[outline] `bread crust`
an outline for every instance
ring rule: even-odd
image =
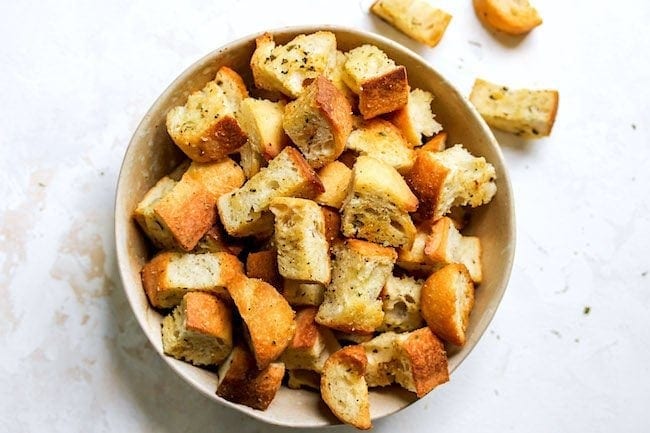
[[[329,206],[333,208],[340,209],[346,197],[350,181],[352,177],[352,170],[340,161],[333,161],[320,169],[318,175],[324,187],[324,192],[316,196],[313,200],[322,205]]]
[[[447,356],[443,343],[434,335],[429,328],[425,327],[410,333],[406,339],[397,344],[403,354],[408,360],[416,395],[421,398],[437,386],[449,381],[449,376]]]
[[[227,288],[246,326],[248,332],[250,345],[259,369],[263,369],[280,356],[292,339],[295,329],[294,312],[284,297],[271,285],[261,280],[248,278],[244,276],[240,276],[232,281]]]
[[[451,15],[440,9],[432,7],[428,2],[417,0],[378,0],[370,7],[372,12],[408,36],[415,40],[425,44],[431,47],[435,47],[441,39],[452,17]]]
[[[424,151],[417,151],[415,162],[411,171],[405,177],[406,182],[415,193],[419,199],[418,213],[423,219],[427,219],[431,218],[435,215],[444,182],[449,173],[449,169],[431,157],[430,152]]]
[[[273,250],[262,250],[264,251],[251,252],[247,255],[246,262],[246,275],[250,278],[255,278],[260,279],[273,286],[278,290],[281,290],[282,286],[282,278],[278,272],[277,261],[277,252]]]
[[[362,83],[361,92],[359,95],[359,110],[365,120],[370,119],[379,115],[392,112],[406,105],[408,101],[409,87],[406,69],[404,66],[398,66],[391,71]]]
[[[447,136],[447,132],[441,131],[429,139],[425,144],[420,147],[421,150],[433,152],[437,152],[444,151],[446,146]]]
[[[285,370],[283,363],[272,363],[261,370],[257,368],[254,356],[247,349],[237,345],[233,350],[228,360],[224,363],[219,371],[219,382],[216,394],[229,401],[245,405],[258,410],[266,410],[274,398],[281,385]]]
[[[537,11],[527,0],[473,0],[474,9],[479,19],[489,26],[502,32],[514,35],[519,35],[527,33],[536,27],[542,24],[542,20]]]

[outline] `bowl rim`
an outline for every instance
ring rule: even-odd
[[[135,129],[125,150],[116,183],[114,209],[114,230],[115,248],[120,282],[131,309],[142,331],[153,348],[170,368],[188,384],[210,399],[268,424],[298,428],[313,428],[334,427],[342,424],[308,424],[297,422],[279,422],[264,416],[264,411],[251,410],[222,398],[215,400],[216,394],[208,392],[195,384],[192,380],[180,371],[168,356],[163,353],[153,341],[153,336],[146,332],[147,326],[144,315],[137,313],[136,301],[125,286],[128,259],[124,256],[125,248],[121,248],[119,242],[121,238],[118,216],[120,199],[125,193],[123,172],[127,163],[127,157],[143,126],[169,96],[179,83],[186,81],[202,65],[233,47],[247,43],[264,34],[307,34],[319,31],[344,32],[356,35],[370,43],[376,40],[413,59],[435,73],[437,77],[470,111],[488,140],[504,169],[501,178],[502,184],[500,188],[505,187],[511,204],[507,209],[511,223],[507,228],[508,235],[512,240],[505,262],[503,283],[493,295],[494,307],[484,312],[474,331],[477,336],[475,344],[455,356],[459,357],[456,363],[449,371],[450,375],[459,367],[480,341],[494,317],[508,286],[514,261],[516,245],[516,226],[514,196],[503,153],[492,131],[473,105],[459,91],[453,84],[442,75],[424,58],[414,51],[394,40],[369,30],[329,24],[285,26],[248,34],[226,43],[202,56],[187,67],[173,80],[155,100],[146,112]],[[392,412],[376,416],[373,421],[397,413],[423,399],[417,399]]]

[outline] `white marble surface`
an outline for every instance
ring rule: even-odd
[[[138,121],[165,86],[188,65],[211,50],[235,38],[267,28],[310,23],[342,24],[375,31],[404,43],[428,59],[442,73],[467,94],[476,75],[515,86],[556,87],[562,98],[553,137],[529,143],[499,133],[515,191],[518,228],[516,260],[509,288],[487,334],[447,384],[404,411],[376,423],[375,431],[546,432],[550,431],[635,432],[650,431],[650,216],[650,64],[647,25],[650,20],[650,3],[640,0],[620,2],[535,0],[546,22],[525,38],[517,40],[492,35],[477,22],[469,1],[434,1],[455,15],[442,43],[434,50],[415,44],[366,13],[369,1],[243,1],[215,2],[129,1],[97,2],[65,0],[4,3],[0,17],[0,198],[0,432],[143,431],[280,431],[213,404],[176,377],[151,349],[127,304],[117,275],[112,234],[114,190],[122,156]]]

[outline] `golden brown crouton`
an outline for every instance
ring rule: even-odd
[[[340,209],[347,195],[349,183],[352,177],[352,170],[342,163],[338,161],[333,161],[320,169],[318,175],[324,187],[325,191],[314,198],[317,203],[335,208]]]
[[[429,137],[441,131],[442,127],[434,118],[431,108],[431,103],[433,99],[433,95],[426,91],[419,89],[415,89],[410,92],[407,105],[393,113],[390,117],[390,121],[398,127],[400,131],[411,147],[420,146],[422,143],[422,136]]]
[[[474,0],[473,3],[476,14],[484,23],[495,29],[509,34],[516,35],[527,33],[536,27],[542,24],[542,20],[535,8],[531,6],[528,0]]]
[[[260,279],[270,284],[279,290],[282,288],[282,278],[278,272],[277,261],[277,252],[273,250],[262,250],[264,251],[252,252],[249,253],[246,259],[246,275],[250,278],[255,278]]]
[[[370,156],[391,166],[401,173],[407,173],[411,168],[415,160],[415,154],[400,132],[400,130],[388,121],[381,119],[373,119],[366,122],[352,132],[349,137],[346,147],[351,150],[361,155]]]
[[[319,306],[323,301],[325,289],[324,285],[320,283],[311,283],[285,279],[284,282],[284,286],[283,295],[292,306]]]
[[[247,98],[242,101],[237,118],[242,128],[248,136],[248,141],[253,150],[260,153],[266,160],[270,160],[277,156],[280,152],[288,143],[288,138],[284,132],[282,124],[284,111],[286,103],[284,101],[274,102],[262,99]]]
[[[174,238],[170,230],[163,224],[157,220],[154,211],[155,207],[166,194],[173,189],[177,182],[166,175],[158,181],[145,195],[134,212],[134,217],[147,236],[157,248],[168,249],[173,249],[176,245]]]
[[[452,17],[450,14],[438,8],[433,7],[430,3],[424,0],[377,0],[371,7],[372,12],[389,23],[408,36],[415,40],[425,44],[431,47],[435,47],[441,39]]]

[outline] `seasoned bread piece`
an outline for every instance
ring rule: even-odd
[[[408,143],[412,147],[422,145],[422,136],[430,137],[442,130],[442,126],[435,120],[431,108],[431,103],[433,99],[433,95],[426,91],[419,89],[415,89],[410,92],[407,105],[391,115],[390,120],[393,124],[397,126]]]
[[[509,34],[516,35],[527,33],[542,23],[542,20],[535,8],[531,6],[528,0],[472,0],[476,14],[483,22],[495,29]]]
[[[283,148],[287,145],[289,140],[284,131],[282,124],[284,111],[286,103],[284,101],[274,102],[262,99],[247,98],[242,101],[237,118],[242,128],[248,137],[248,141],[252,148],[263,156],[266,160],[270,160],[277,156]]]
[[[365,351],[360,345],[344,347],[336,352],[327,359],[321,377],[321,393],[323,400],[337,417],[343,422],[360,429],[368,429],[372,427],[370,416],[368,392],[368,388],[364,377],[367,363]]]
[[[452,263],[460,263],[466,266],[472,280],[476,285],[482,281],[481,244],[480,238],[472,236],[463,236],[455,226],[453,221],[447,217],[443,217],[434,224],[426,241],[424,252],[427,262],[440,266]]]
[[[350,239],[342,243],[335,245],[332,249],[335,257],[332,267],[332,281],[325,291],[324,301],[320,306],[316,319],[318,323],[344,332],[369,333],[381,326],[383,319],[382,302],[378,299],[380,292],[391,272],[397,255],[393,249],[380,246],[372,243],[354,239]]]
[[[496,186],[494,182],[496,175],[495,168],[482,157],[475,157],[459,144],[440,152],[416,151],[416,161],[410,173],[405,177],[410,187],[417,195],[420,201],[419,213],[425,219],[431,218],[437,220],[449,212],[452,206],[459,206],[468,205],[476,207],[489,202],[496,192]]]
[[[289,103],[286,107],[283,119],[283,126],[286,133],[302,152],[312,168],[319,168],[336,160],[343,151],[348,137],[352,129],[352,109],[344,94],[339,91],[325,76],[318,76],[296,100]]]
[[[163,197],[173,189],[177,182],[166,175],[158,181],[145,195],[134,211],[134,218],[147,236],[157,248],[168,249],[173,249],[175,246],[174,238],[169,228],[157,220],[154,210],[156,206]]]
[[[340,231],[341,221],[340,214],[334,209],[330,208],[326,206],[322,206],[321,210],[323,214],[325,225],[325,237],[328,242],[330,246],[335,242],[341,239],[341,235]]]
[[[197,182],[204,186],[208,192],[212,195],[215,203],[220,196],[241,187],[245,180],[244,172],[239,165],[231,159],[227,157],[211,163],[202,163],[192,162],[181,178],[180,182],[191,181]]]
[[[324,216],[320,206],[313,201],[299,198],[283,197],[278,197],[271,200],[269,208],[275,217],[275,226],[274,239],[277,250],[277,261],[280,275],[288,279],[325,284],[329,283],[331,275],[329,253],[329,244],[325,237],[325,225]]]
[[[321,181],[302,156],[294,147],[285,147],[277,157],[270,161],[269,165],[250,179],[240,188],[219,198],[218,203],[219,216],[227,232],[233,236],[245,236],[270,230],[273,226],[273,216],[268,210],[271,200],[275,197],[299,196],[309,198],[313,197],[324,191]]]
[[[307,388],[312,389],[318,391],[320,390],[320,385],[321,375],[317,372],[311,370],[297,369],[291,370],[287,369],[288,377],[287,386],[292,389],[298,389]]]
[[[318,175],[324,187],[324,192],[316,196],[314,199],[317,203],[335,208],[340,209],[346,197],[349,184],[352,177],[352,170],[342,163],[338,161],[333,161],[320,169]]]
[[[359,109],[364,119],[369,119],[384,114],[392,112],[405,106],[408,102],[409,86],[405,66],[399,66],[382,51],[374,45],[363,45],[349,51],[346,55],[347,60],[344,66],[343,79],[350,89],[359,96]]]
[[[342,210],[342,231],[345,236],[361,238],[374,242],[398,247],[408,245],[413,241],[416,231],[409,214],[417,209],[418,199],[411,191],[402,177],[394,168],[387,164],[367,156],[360,156],[354,165],[351,186],[348,196]]]
[[[256,86],[263,89],[279,91],[293,99],[297,98],[302,93],[305,80],[315,78],[321,75],[326,75],[336,67],[337,58],[336,39],[333,33],[325,31],[321,31],[306,35],[299,35],[284,46],[276,45],[271,34],[265,34],[256,39],[256,49],[252,56],[250,64]]]
[[[488,124],[493,127],[526,138],[538,138],[550,135],[555,119],[558,107],[559,93],[555,90],[545,90],[511,89],[507,87],[491,83],[481,79],[476,79],[470,97],[471,101]]]
[[[336,62],[334,68],[326,74],[327,77],[334,85],[346,98],[352,107],[357,107],[357,98],[355,94],[347,85],[344,80],[344,67],[347,60],[345,53],[337,50],[336,57]]]
[[[297,312],[296,317],[296,331],[291,342],[281,356],[279,360],[284,363],[287,369],[303,369],[321,372],[326,359],[333,353],[340,349],[340,346],[330,329],[324,327],[319,325],[315,322],[315,318],[317,311],[317,307],[307,307]]]
[[[419,148],[422,150],[433,152],[439,152],[444,151],[446,147],[447,133],[441,131],[435,135]]]
[[[178,305],[183,297],[187,292],[198,291],[212,293],[227,300],[229,296],[225,288],[235,278],[243,273],[243,267],[237,258],[230,254],[221,252],[200,254],[187,254],[175,252],[161,252],[143,267],[141,274],[143,286],[150,302],[156,308],[170,308]]]
[[[369,386],[385,386],[395,382],[399,384],[406,389],[415,393],[418,397],[422,397],[438,385],[449,381],[448,363],[445,350],[441,341],[435,337],[429,328],[425,327],[411,332],[399,334],[392,332],[386,332],[361,345],[365,350],[368,362],[366,372],[366,380]]]
[[[187,156],[196,162],[207,162],[219,160],[238,149],[246,142],[247,137],[234,116],[239,109],[241,101],[249,95],[241,77],[233,70],[224,66],[219,69],[214,80],[207,83],[203,89],[190,94],[185,105],[176,107],[170,110],[167,115],[166,122],[167,129],[172,139]]]
[[[319,306],[323,301],[325,289],[325,285],[318,283],[311,283],[284,279],[284,285],[283,296],[286,298],[290,305],[297,306]]]
[[[411,168],[415,160],[415,154],[398,129],[394,125],[387,121],[380,119],[373,119],[366,122],[352,132],[349,137],[346,147],[351,150],[361,155],[370,156],[391,166],[401,173],[407,173]]]
[[[294,312],[283,296],[271,285],[261,280],[248,278],[244,276],[240,276],[232,281],[227,288],[245,325],[249,344],[254,355],[258,368],[263,369],[280,356],[292,339],[295,329]]]
[[[449,13],[434,7],[428,2],[424,0],[377,0],[371,7],[372,12],[413,39],[434,48],[441,39],[452,17]]]
[[[258,410],[266,410],[275,396],[281,385],[285,370],[283,363],[272,363],[262,369],[258,369],[253,355],[246,349],[240,346],[236,346],[227,359],[220,367],[218,373],[219,377],[216,394],[229,401],[245,405]]]
[[[196,292],[188,292],[177,307],[163,319],[162,330],[163,349],[165,354],[187,361],[195,365],[216,365],[221,363],[231,351],[233,346],[232,337],[232,319],[229,307],[216,297],[206,293]]]
[[[425,282],[421,292],[421,307],[422,315],[431,330],[440,338],[453,344],[460,346],[464,345],[466,338],[465,334],[469,320],[469,316],[474,304],[474,287],[467,269],[461,264],[449,264],[431,275]]]
[[[424,325],[423,319],[420,313],[420,292],[424,281],[415,279],[411,277],[398,277],[390,275],[387,280],[381,293],[384,315],[384,319],[379,331],[386,331],[405,332],[414,330],[420,328]]]
[[[246,262],[246,275],[250,278],[255,278],[260,279],[270,284],[279,290],[282,288],[282,278],[278,272],[277,259],[277,252],[273,250],[262,250],[264,251],[251,252],[247,255]]]
[[[262,155],[262,154],[253,148],[250,142],[248,142],[239,149],[240,160],[240,164],[247,179],[249,179],[259,172],[262,168],[266,166],[267,162]]]

